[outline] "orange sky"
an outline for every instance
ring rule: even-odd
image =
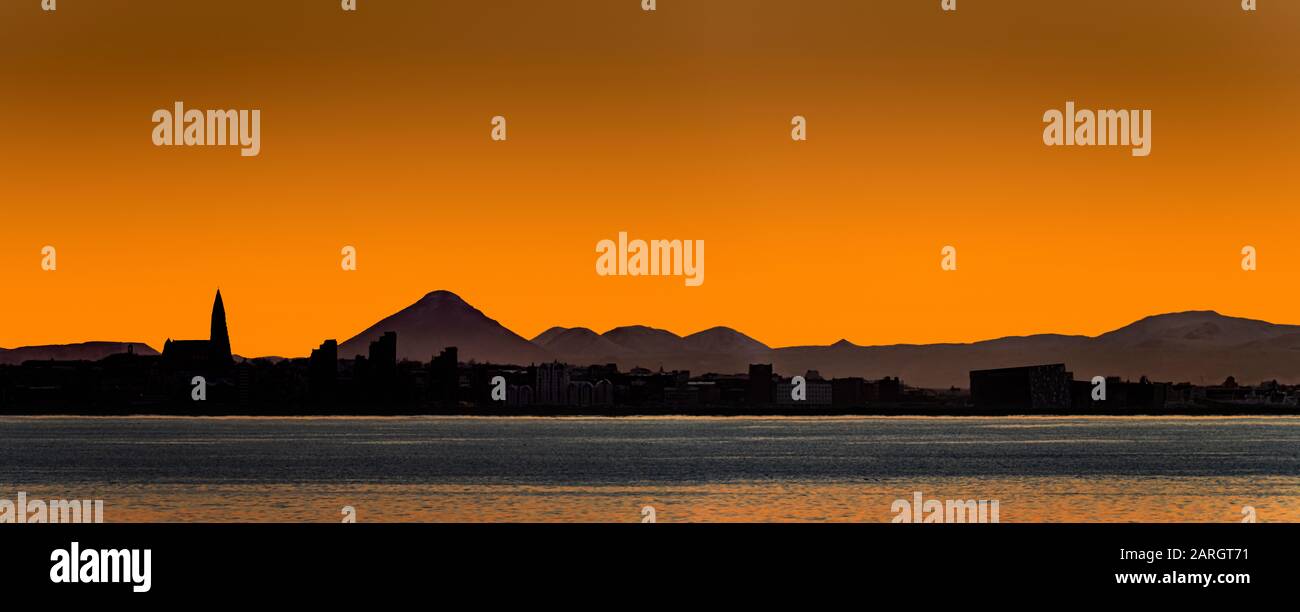
[[[772,345],[962,341],[1036,332],[1099,333],[1149,314],[1194,308],[1297,324],[1300,65],[1300,3],[1263,0],[1257,14],[1242,13],[1235,0],[1100,0],[1089,3],[961,0],[956,14],[942,14],[936,0],[660,0],[657,13],[641,12],[638,0],[421,2],[360,0],[357,14],[344,14],[333,0],[60,0],[56,14],[41,13],[38,0],[5,0],[0,12],[0,346],[103,340],[205,338],[213,290],[223,289],[235,352],[246,355],[302,355],[326,337],[346,338],[434,289],[449,289],[527,338],[553,325],[607,328],[635,322],[687,333],[724,323]],[[706,240],[706,283],[686,288],[680,278],[609,278],[594,274],[595,243],[624,230],[636,237]],[[1049,148],[1042,145],[1042,113],[1070,100],[1085,108],[1153,109],[1151,157],[1133,158],[1125,147]],[[151,114],[179,99],[192,108],[261,108],[262,155],[243,159],[233,147],[153,147]],[[1259,248],[1259,271],[1241,272],[1239,251],[1246,243]],[[507,116],[510,141],[491,143],[489,119]],[[959,271],[940,271],[940,247],[957,246]],[[339,248],[359,248],[359,271],[340,270]],[[790,117],[809,119],[809,141],[790,141]],[[40,270],[40,248],[57,247],[59,270]]]

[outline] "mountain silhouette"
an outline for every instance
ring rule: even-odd
[[[341,359],[368,354],[370,342],[389,331],[397,332],[397,350],[399,358],[426,362],[446,347],[456,345],[461,362],[471,360],[523,364],[546,361],[549,357],[549,353],[503,326],[449,291],[433,291],[411,305],[371,326],[355,336],[340,344],[338,354]]]
[[[1300,326],[1274,324],[1257,320],[1225,316],[1213,311],[1189,311],[1148,317],[1119,329],[1098,336],[1098,341],[1117,347],[1131,348],[1194,347],[1202,348],[1238,346],[1253,342],[1259,342],[1300,333]]]
[[[899,375],[911,385],[934,388],[969,385],[969,370],[1046,363],[1065,363],[1079,381],[1098,376],[1118,376],[1135,380],[1144,375],[1156,381],[1216,384],[1231,375],[1242,381],[1276,380],[1287,383],[1300,382],[1300,327],[1221,315],[1212,311],[1192,311],[1151,316],[1096,337],[1049,334],[1003,338],[966,344],[868,346],[794,347],[775,350],[774,368],[785,373],[818,367],[822,374],[832,376],[864,375],[869,376]]]
[[[682,349],[682,338],[674,333],[664,330],[641,325],[633,325],[614,328],[602,334],[604,338],[618,345],[635,352],[646,354],[653,354],[677,351]]]
[[[638,366],[689,369],[693,371],[745,372],[750,362],[769,358],[771,349],[750,337],[726,327],[716,327],[683,337],[665,330],[639,325],[613,328],[602,335],[583,327],[569,328],[553,327],[535,337],[532,342],[545,349],[557,360],[579,365],[613,363],[624,369]]]
[[[6,349],[0,348],[0,365],[13,365],[32,360],[83,360],[96,361],[113,354],[128,352],[128,347],[138,355],[158,355],[157,351],[142,342],[122,342],[92,341],[72,344],[28,346]]]
[[[1160,381],[1216,384],[1231,374],[1241,381],[1276,380],[1300,384],[1300,327],[1222,315],[1212,311],[1191,311],[1151,316],[1098,336],[1047,334],[1007,337],[969,343],[910,344],[862,346],[843,339],[831,345],[774,348],[729,327],[714,327],[683,337],[669,331],[642,325],[621,326],[599,334],[585,327],[552,327],[528,341],[507,329],[448,291],[437,291],[375,325],[340,346],[340,358],[367,353],[368,343],[385,331],[397,331],[399,356],[426,361],[448,344],[459,347],[461,359],[526,364],[554,359],[579,366],[614,363],[623,369],[638,367],[690,370],[693,374],[746,372],[750,363],[773,363],[775,371],[789,376],[815,370],[828,377],[860,376],[870,378],[899,375],[910,385],[930,388],[967,387],[970,370],[1064,362],[1081,381],[1097,375],[1135,379],[1144,376]]]
[[[729,353],[743,355],[762,355],[771,351],[770,347],[746,335],[728,327],[718,326],[689,335],[682,339],[683,346],[689,350],[705,353]]]
[[[531,342],[540,346],[546,346],[551,340],[567,331],[574,328],[567,328],[559,326],[555,326],[548,329],[531,339]],[[587,328],[579,328],[583,329]]]
[[[462,361],[526,364],[557,360],[578,366],[612,363],[625,370],[638,367],[690,370],[693,374],[746,372],[750,363],[772,363],[776,371],[787,376],[817,369],[825,377],[871,377],[898,376],[913,387],[940,388],[968,386],[970,370],[1064,362],[1079,381],[1101,375],[1135,379],[1144,376],[1156,381],[1216,384],[1231,376],[1244,383],[1272,380],[1290,384],[1300,383],[1300,326],[1223,315],[1213,311],[1189,311],[1150,316],[1097,336],[1046,334],[1007,337],[969,343],[908,344],[860,346],[844,338],[830,345],[773,348],[732,328],[717,326],[682,337],[670,331],[642,325],[622,326],[600,333],[584,327],[552,327],[528,341],[448,291],[434,291],[340,344],[338,355],[345,359],[368,354],[370,342],[389,330],[398,333],[398,358],[427,362],[447,346],[457,346]],[[30,360],[97,360],[132,348],[139,355],[157,355],[146,343],[87,342],[76,344],[31,346],[0,350],[0,364],[17,364]]]
[[[635,350],[619,344],[587,328],[566,328],[554,327],[534,338],[532,342],[547,350],[551,354],[567,362],[592,364],[617,363],[636,354]]]

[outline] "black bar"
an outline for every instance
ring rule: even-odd
[[[729,590],[736,601],[808,597],[873,597],[878,593],[923,593],[926,602],[977,593],[1004,598],[1022,598],[1041,590],[1124,601],[1134,598],[1230,598],[1288,592],[1295,582],[1293,557],[1300,524],[1169,524],[1147,525],[1049,524],[815,524],[731,525],[709,524],[544,525],[360,524],[119,524],[3,525],[0,571],[7,592],[33,596],[122,599],[126,602],[191,601],[199,594],[252,601],[264,597],[325,600],[372,595],[388,598],[415,597],[449,606],[451,602],[514,599],[523,604],[557,591],[590,596],[595,588],[667,589],[680,592]],[[136,594],[129,581],[115,584],[53,583],[51,552],[69,548],[76,541],[80,549],[150,549],[150,591]],[[1159,580],[1172,572],[1248,578],[1249,584],[1118,584],[1116,574],[1155,574]],[[1121,551],[1162,551],[1167,558],[1169,548],[1183,551],[1183,560],[1123,559]],[[1201,550],[1214,551],[1214,558],[1192,558]]]

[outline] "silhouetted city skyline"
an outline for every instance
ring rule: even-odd
[[[366,342],[366,353],[342,354],[338,340],[326,339],[304,359],[233,359],[224,299],[218,290],[210,314],[210,337],[206,340],[168,340],[161,355],[137,354],[133,348],[95,360],[29,360],[17,365],[0,366],[0,413],[44,413],[113,414],[137,412],[168,414],[992,414],[1033,414],[1296,413],[1300,387],[1269,381],[1256,386],[1238,384],[1233,376],[1209,385],[1104,376],[1078,381],[1064,363],[969,370],[969,386],[934,389],[911,385],[897,374],[872,377],[864,374],[825,377],[816,367],[783,376],[770,362],[748,362],[741,373],[635,366],[621,369],[617,363],[576,364],[553,359],[489,362],[462,359],[459,346],[440,346],[425,359],[402,358],[402,333],[382,330]],[[447,291],[430,294],[440,307],[452,302],[461,314],[463,302]],[[651,328],[630,328],[629,334],[671,340]],[[1109,394],[1099,399],[1093,391],[1101,379]],[[198,380],[205,389],[201,400],[192,392]],[[759,354],[741,347],[742,358]],[[553,333],[549,344],[568,330]]]

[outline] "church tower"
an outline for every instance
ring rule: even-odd
[[[228,333],[224,305],[219,289],[216,294],[211,317],[210,339],[209,340],[212,357],[219,362],[228,362],[232,360],[232,351]]]

